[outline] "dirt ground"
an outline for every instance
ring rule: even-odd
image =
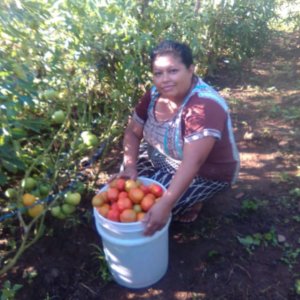
[[[15,266],[4,279],[23,286],[16,294],[15,299],[24,300],[44,300],[48,299],[81,300],[99,299],[104,300],[147,299],[168,300],[194,300],[198,299],[217,300],[267,300],[300,299],[296,292],[296,283],[300,278],[300,196],[295,189],[300,187],[300,134],[300,32],[284,35],[273,42],[260,58],[251,60],[243,69],[235,70],[221,69],[215,78],[208,81],[215,86],[227,100],[230,107],[237,145],[240,152],[241,170],[238,182],[231,190],[213,199],[206,204],[196,222],[191,225],[171,224],[169,234],[169,266],[166,274],[158,283],[148,288],[136,290],[129,290],[109,280],[102,260],[93,253],[98,250],[92,245],[101,246],[101,240],[96,231],[91,213],[91,195],[86,195],[77,218],[66,223],[57,219],[50,219],[52,225],[42,238],[23,255]],[[117,147],[111,157],[120,163],[121,153]]]

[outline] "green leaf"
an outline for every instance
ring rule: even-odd
[[[23,162],[20,160],[16,158],[5,157],[5,159],[3,156],[2,161],[3,165],[8,171],[13,172],[19,169],[24,170],[25,170],[25,166]]]
[[[13,289],[14,293],[15,292],[24,286],[19,284],[14,284]]]
[[[254,241],[252,237],[250,236],[245,237],[247,238],[241,238],[237,237],[240,243],[244,245],[244,246],[248,246],[252,245]]]
[[[7,176],[1,171],[0,172],[0,185],[3,186],[4,186],[7,180]]]

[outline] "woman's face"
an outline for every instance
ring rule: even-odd
[[[191,86],[193,73],[194,71],[194,66],[192,65],[188,68],[183,64],[180,58],[171,54],[167,54],[156,57],[153,63],[153,82],[162,97],[170,100],[174,102],[179,103],[184,100],[183,98],[185,97]]]

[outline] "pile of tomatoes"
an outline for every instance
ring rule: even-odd
[[[92,200],[92,205],[96,208],[100,215],[112,221],[117,222],[130,223],[140,221],[148,210],[158,201],[159,201],[163,193],[162,187],[157,184],[153,183],[148,186],[142,184],[141,180],[135,180],[115,179],[109,183],[109,189],[94,196]]]

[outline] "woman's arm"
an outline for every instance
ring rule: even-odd
[[[144,236],[151,236],[158,230],[162,229],[168,220],[169,216],[174,205],[180,197],[186,190],[189,187],[197,173],[209,154],[215,142],[215,137],[205,137],[187,144],[185,144],[183,152],[183,160],[175,174],[168,189],[160,201],[153,206],[146,215],[143,220],[147,225],[144,231]]]
[[[138,157],[139,152],[139,148],[140,142],[143,136],[143,126],[141,125],[133,119],[131,119],[125,131],[125,135],[123,140],[124,160],[124,167],[125,167],[124,171],[113,175],[109,178],[109,182],[116,178],[128,178],[136,180],[138,174],[136,165]]]

